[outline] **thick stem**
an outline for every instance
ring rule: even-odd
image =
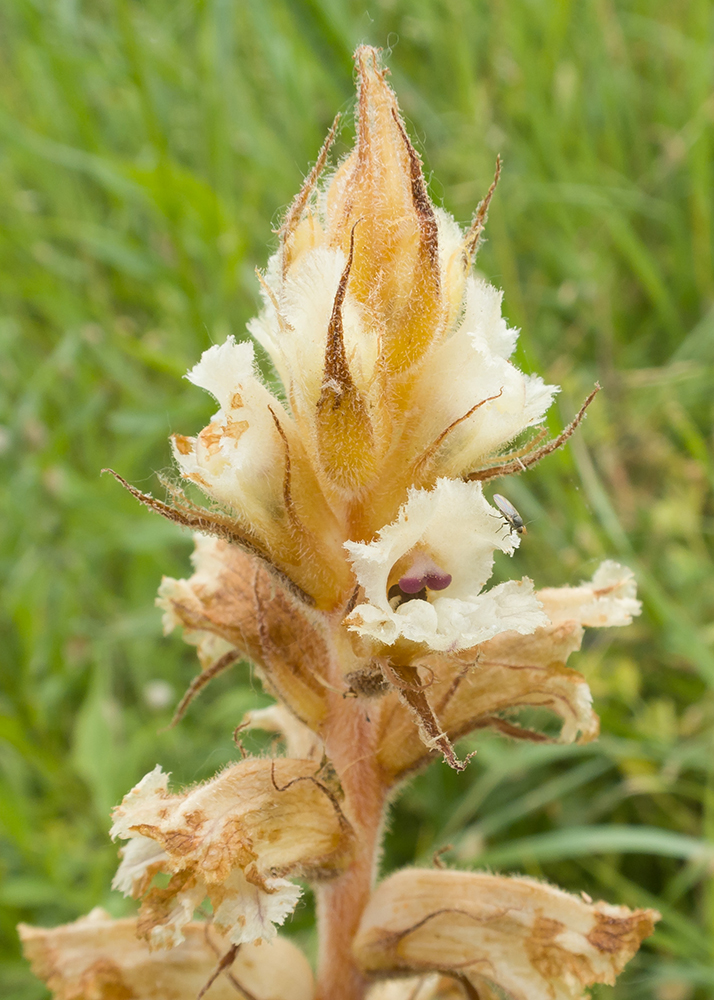
[[[353,862],[342,876],[319,888],[317,892],[317,911],[320,954],[316,1000],[363,1000],[368,983],[353,962],[351,947],[363,911],[372,889],[379,853],[385,804],[385,790],[376,765],[374,751],[374,723],[380,706],[358,699],[345,699],[336,692],[331,698],[329,722],[325,736],[326,752],[335,767],[345,794],[344,809],[357,834],[357,848]]]

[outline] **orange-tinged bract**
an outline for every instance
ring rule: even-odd
[[[143,902],[136,921],[108,922],[103,916],[53,931],[23,930],[26,951],[59,1000],[139,1000],[186,995],[175,968],[205,979],[206,996],[224,996],[227,984],[258,1000],[455,1000],[460,996],[485,1000],[580,1000],[587,984],[612,981],[651,929],[657,914],[584,902],[534,880],[449,871],[402,871],[374,886],[386,805],[399,781],[440,754],[457,771],[467,767],[453,746],[459,738],[488,726],[513,739],[547,742],[552,735],[520,726],[512,713],[535,705],[560,718],[560,742],[595,739],[599,725],[587,684],[565,661],[579,649],[585,627],[627,625],[640,608],[630,570],[606,561],[588,584],[537,591],[529,578],[490,584],[493,566],[524,542],[520,534],[484,494],[483,482],[526,468],[566,441],[584,415],[592,393],[571,425],[551,442],[515,440],[542,419],[557,389],[509,362],[517,337],[501,316],[501,294],[470,273],[495,181],[466,232],[430,202],[419,156],[411,143],[377,51],[365,46],[356,51],[359,90],[356,146],[331,175],[325,170],[337,122],[280,229],[280,247],[260,277],[265,307],[248,328],[270,356],[283,392],[265,383],[255,365],[253,345],[230,338],[208,349],[187,377],[214,397],[219,409],[199,435],[172,437],[179,474],[209,498],[201,507],[171,484],[172,504],[127,488],[151,509],[198,532],[191,577],[162,580],[159,597],[166,632],[179,625],[198,652],[201,670],[175,713],[177,722],[206,683],[245,656],[277,703],[246,715],[241,725],[275,733],[285,753],[242,758],[202,785],[171,793],[160,766],[144,777],[115,809],[112,835],[124,841],[115,887]],[[319,955],[316,987],[300,956],[275,935],[301,896],[295,878],[309,880],[317,899]],[[235,969],[254,961],[260,941],[274,942],[293,986],[261,965],[253,980],[241,979]],[[202,946],[195,910],[211,905]],[[100,923],[116,946],[110,955],[96,933]]]

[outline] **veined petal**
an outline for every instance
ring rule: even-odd
[[[483,986],[502,990],[510,1000],[585,1000],[585,987],[597,983],[614,984],[615,978],[651,931],[659,915],[654,910],[632,910],[600,902],[593,904],[535,880],[447,870],[407,870],[395,873],[378,886],[363,915],[352,951],[363,969],[368,973],[429,972],[458,973],[478,991]]]
[[[509,581],[480,594],[492,572],[495,549],[511,554],[518,544],[518,537],[505,529],[501,518],[483,497],[479,484],[441,479],[431,491],[412,489],[395,522],[380,531],[377,539],[369,543],[345,542],[360,585],[364,588],[367,604],[359,604],[346,620],[350,628],[375,641],[390,645],[402,638],[441,651],[467,649],[507,629],[527,633],[546,623],[529,581]]]
[[[47,930],[22,924],[18,928],[24,951],[36,976],[45,982],[57,1000],[194,1000],[214,972],[219,960],[229,949],[229,943],[212,925],[192,921],[183,928],[184,940],[168,956],[151,951],[145,942],[137,938],[137,919],[114,920],[104,911],[98,908],[75,922]],[[235,1000],[241,987],[258,1000],[312,1000],[314,993],[313,977],[306,957],[288,939],[277,937],[269,943],[243,945],[224,973],[220,975],[210,989],[210,1000]]]
[[[113,885],[144,900],[140,918],[140,931],[152,947],[172,947],[183,941],[183,928],[191,919],[195,909],[207,895],[214,907],[216,924],[228,933],[231,944],[274,937],[275,927],[294,909],[301,889],[280,876],[291,874],[326,878],[341,872],[352,851],[352,833],[333,794],[316,777],[319,766],[316,762],[285,759],[246,759],[230,767],[205,784],[176,795],[168,792],[168,777],[158,765],[124,799],[114,812],[111,836],[129,840]],[[148,888],[157,871],[173,876],[166,889]],[[163,853],[150,850],[146,841],[154,842]]]

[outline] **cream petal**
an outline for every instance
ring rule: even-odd
[[[501,315],[501,293],[485,282],[470,278],[466,282],[465,310],[457,330],[433,354],[414,392],[413,407],[422,414],[413,434],[421,451],[427,450],[430,443],[451,427],[433,461],[432,474],[457,477],[473,471],[485,457],[495,454],[526,429],[540,422],[559,387],[545,384],[539,376],[524,374],[507,360],[515,346],[518,332],[508,328]],[[478,403],[482,404],[466,419],[462,419]]]
[[[636,583],[633,572],[629,568],[609,560],[602,563],[590,581],[577,587],[547,588],[538,591],[538,597],[553,624],[573,620],[584,626],[599,627],[630,625],[633,617],[641,613],[641,602],[636,599]]]
[[[222,408],[194,439],[176,435],[172,440],[174,455],[183,476],[198,485],[207,495],[247,517],[260,520],[281,495],[285,460],[285,445],[276,429],[274,415],[287,425],[289,419],[282,405],[259,380],[255,367],[253,345],[249,342],[237,343],[231,335],[223,344],[210,347],[186,377],[193,383],[211,393]]]

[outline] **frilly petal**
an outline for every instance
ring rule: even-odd
[[[276,429],[273,414],[280,414],[284,421],[288,420],[281,404],[260,381],[255,370],[253,345],[249,342],[237,343],[231,335],[223,344],[209,348],[188,375],[188,379],[214,396],[221,408],[209,424],[194,438],[175,435],[172,440],[175,458],[183,476],[196,484],[211,498],[231,508],[250,521],[259,524],[266,519],[269,510],[281,493],[284,461],[284,445]]]
[[[574,619],[583,626],[596,627],[623,626],[631,624],[633,618],[641,613],[642,604],[636,597],[636,582],[632,570],[613,561],[609,560],[602,563],[590,581],[577,587],[547,588],[538,591],[538,597],[547,615],[554,624]]]
[[[383,528],[375,541],[367,543],[345,542],[360,586],[364,587],[366,603],[358,605],[346,620],[348,627],[373,640],[390,646],[400,638],[441,651],[467,649],[507,629],[528,633],[547,621],[536,599],[530,581],[511,581],[480,593],[491,574],[495,549],[511,554],[520,540],[505,527],[502,517],[485,500],[479,483],[440,479],[432,490],[411,490],[395,522]],[[406,600],[395,608],[390,603],[390,590],[413,565],[427,561],[451,583],[428,594],[428,599]]]

